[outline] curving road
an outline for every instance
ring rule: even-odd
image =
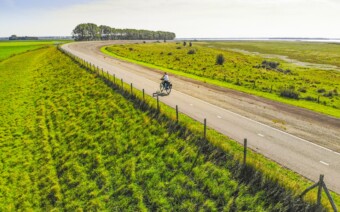
[[[180,77],[170,76],[174,86],[171,95],[160,97],[160,101],[172,107],[178,106],[181,112],[201,122],[206,118],[208,126],[243,144],[243,138],[248,138],[248,146],[258,152],[292,170],[316,182],[317,182],[320,174],[325,174],[325,182],[328,188],[340,194],[340,153],[313,143],[263,123],[258,122],[220,106],[221,105],[207,102],[186,93],[188,89],[196,93],[202,92],[204,85],[198,85]],[[124,41],[113,41],[109,42],[80,42],[65,44],[62,48],[83,59],[103,69],[113,75],[119,78],[123,78],[125,83],[133,83],[134,87],[141,90],[144,89],[147,94],[152,95],[156,92],[159,85],[160,72],[125,62],[106,56],[98,50],[102,46],[117,43],[124,43]],[[332,127],[329,127],[329,134],[331,139],[339,141],[340,123],[340,119],[331,119]],[[212,88],[208,87],[204,88],[208,94]],[[225,99],[230,98],[224,93],[220,93]],[[186,84],[188,87],[175,85]],[[134,43],[137,41],[128,41]]]

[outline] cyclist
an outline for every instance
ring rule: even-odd
[[[165,87],[167,89],[170,83],[169,77],[167,73],[166,71],[161,79],[162,80],[163,80],[164,89]]]

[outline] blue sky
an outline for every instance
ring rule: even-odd
[[[72,30],[77,24],[90,22],[99,25],[106,25],[117,28],[129,28],[172,31],[176,33],[178,37],[321,37],[340,38],[340,29],[339,25],[340,15],[340,0],[209,0],[66,0],[0,0],[0,37],[7,37],[13,34],[20,36],[28,35],[33,36],[55,36],[71,35]]]

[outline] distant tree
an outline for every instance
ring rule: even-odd
[[[75,29],[74,29],[72,33],[72,37],[77,41],[78,40],[86,40],[86,34],[87,34],[85,29],[85,27],[86,29],[85,24],[80,24],[78,25],[77,25]]]
[[[103,25],[100,25],[99,28],[101,40],[108,40],[110,39],[112,34],[112,30],[111,27]]]
[[[15,35],[11,35],[9,38],[9,40],[38,40],[39,38],[38,37],[34,37],[28,36],[19,37]]]
[[[183,46],[187,46],[185,45],[187,44],[185,40],[183,43]]]
[[[216,64],[219,65],[223,65],[225,61],[225,59],[223,55],[224,54],[218,54],[216,57]]]
[[[87,23],[87,28],[88,32],[90,35],[90,40],[99,40],[100,38],[100,31],[99,27],[96,24],[90,23],[88,25]]]
[[[192,42],[189,42],[189,47],[192,47]]]
[[[9,40],[17,40],[17,36],[15,35],[11,35],[9,38]]]

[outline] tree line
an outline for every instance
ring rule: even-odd
[[[112,28],[108,26],[102,25],[98,26],[92,23],[84,23],[76,26],[72,33],[72,37],[77,41],[103,40],[172,40],[176,37],[175,33],[171,32],[161,31],[139,30],[135,29],[122,29]]]
[[[28,37],[30,36],[19,37],[15,35],[11,35],[9,38],[9,40],[38,40],[38,37]]]

